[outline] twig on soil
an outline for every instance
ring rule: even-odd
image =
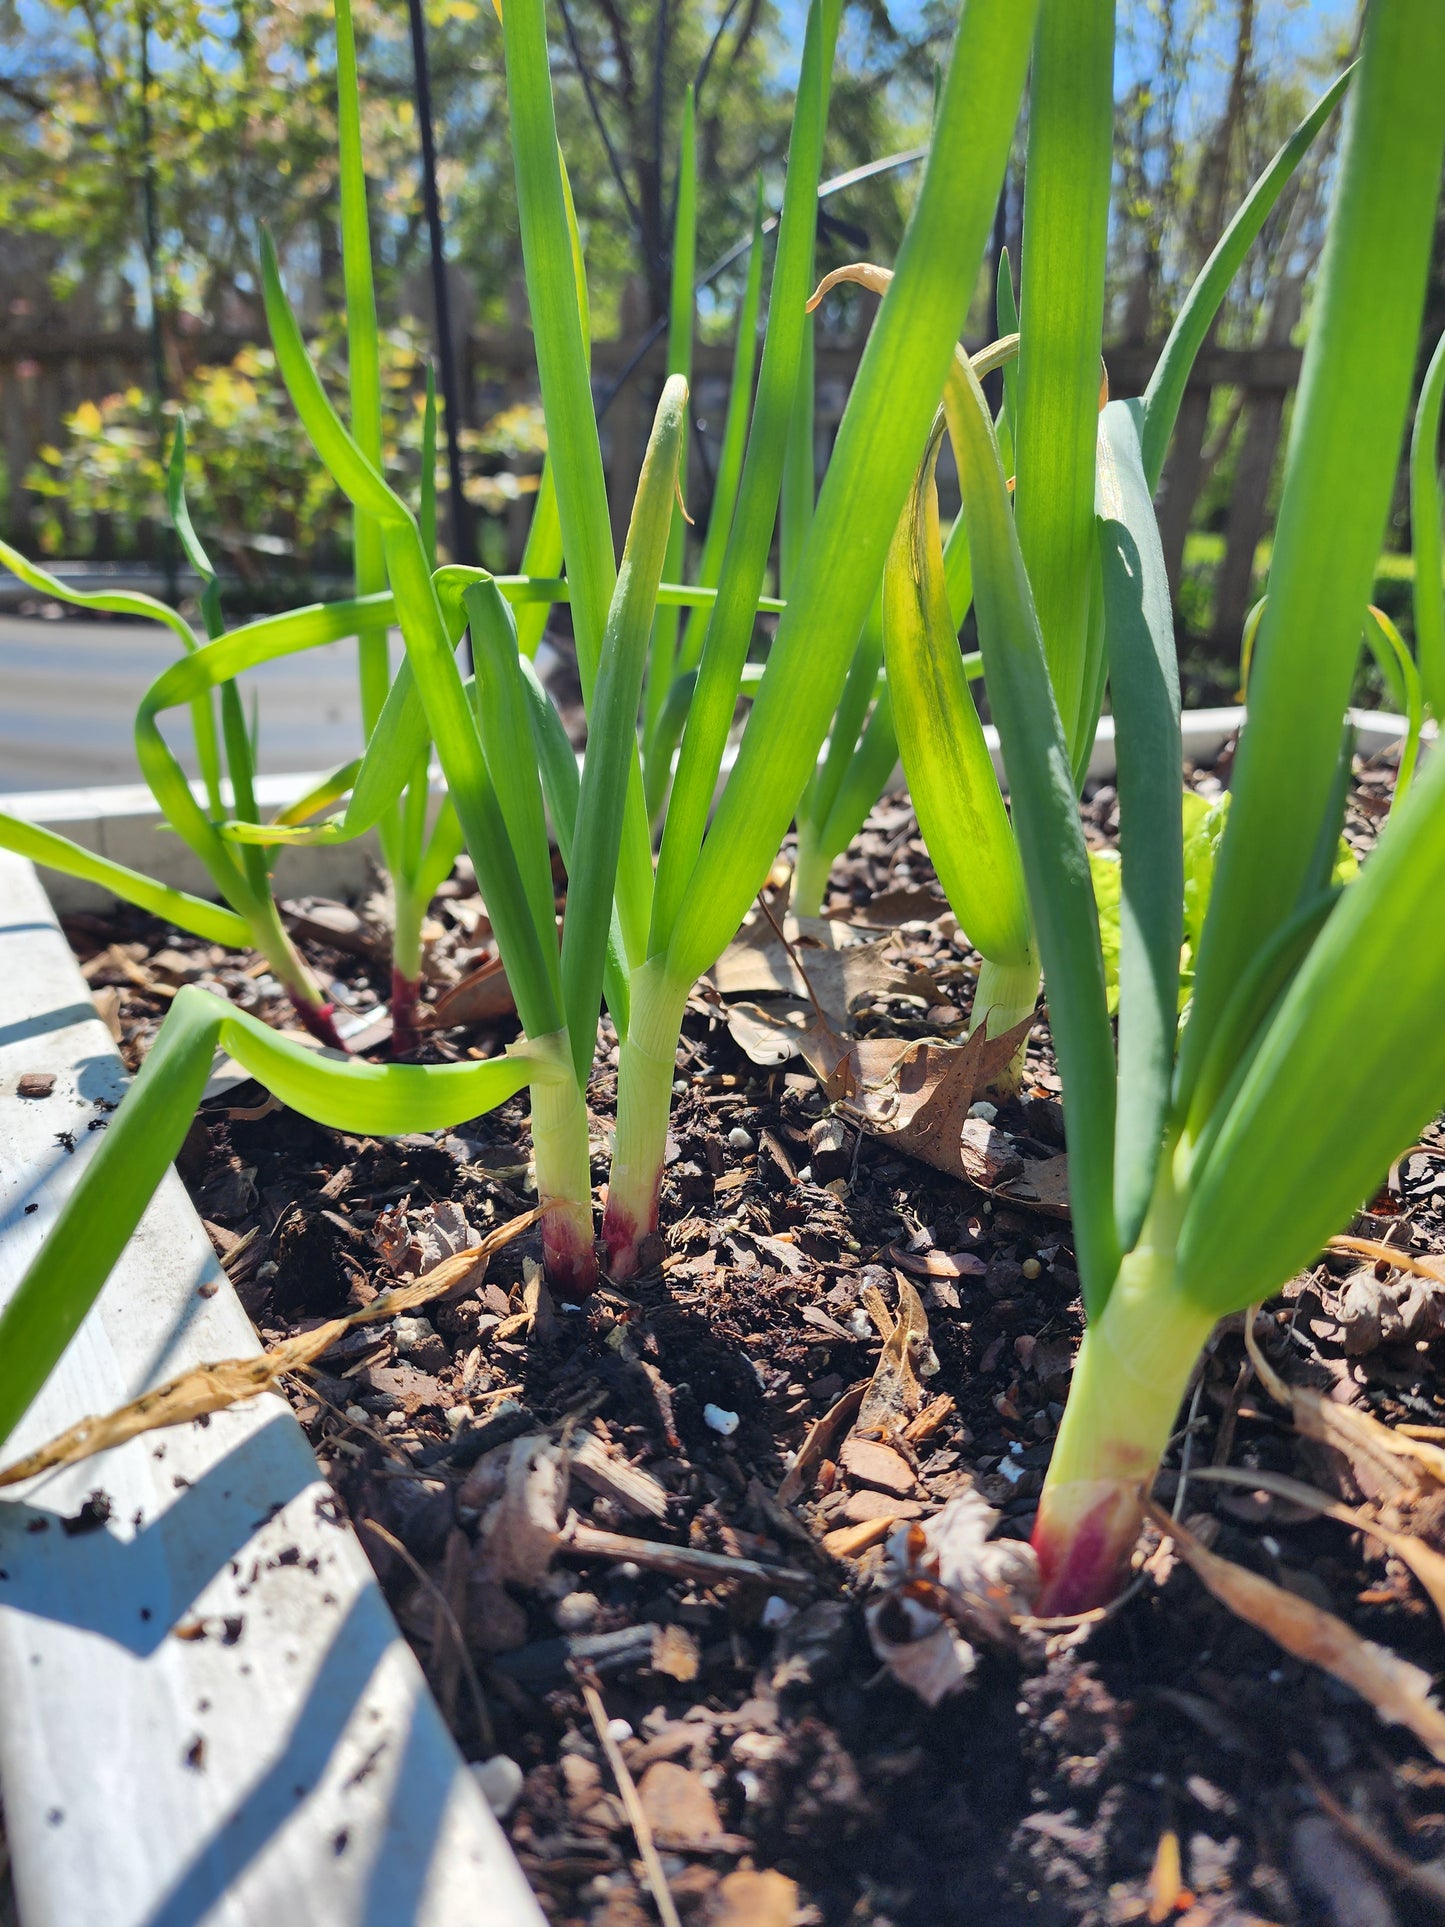
[[[1189,1479],[1197,1415],[1204,1384],[1204,1374],[1202,1370],[1196,1376],[1195,1384],[1188,1417],[1184,1428],[1177,1488],[1171,1516],[1177,1521],[1181,1517]]]
[[[1267,1492],[1291,1504],[1296,1504],[1376,1538],[1413,1571],[1445,1620],[1445,1556],[1412,1534],[1387,1528],[1364,1511],[1342,1503],[1289,1476],[1256,1469],[1224,1467],[1201,1468],[1193,1475],[1202,1480],[1241,1486],[1251,1490]]]
[[[496,1751],[495,1732],[477,1674],[455,1613],[445,1594],[400,1540],[375,1519],[365,1518],[360,1522],[402,1560],[417,1581],[432,1597],[436,1606],[438,1619],[447,1626],[471,1693],[480,1738],[489,1756]]]
[[[573,1665],[572,1669],[601,1746],[617,1783],[620,1795],[635,1837],[650,1889],[663,1927],[680,1927],[680,1922],[657,1851],[649,1822],[634,1781],[616,1739],[612,1736],[605,1706],[594,1675]]]
[[[780,1591],[795,1588],[811,1590],[816,1582],[811,1576],[795,1568],[776,1566],[746,1558],[674,1546],[606,1531],[573,1518],[568,1525],[557,1548],[558,1556],[614,1559],[711,1586],[730,1582],[747,1581],[763,1584]]]
[[[1341,1235],[1329,1239],[1329,1249],[1367,1258],[1397,1270],[1421,1277],[1439,1286],[1445,1284],[1445,1262],[1440,1259],[1421,1259],[1399,1247],[1380,1241]]]
[[[367,1307],[271,1346],[258,1355],[204,1364],[176,1377],[109,1414],[86,1417],[34,1453],[0,1471],[0,1486],[10,1486],[58,1466],[75,1463],[148,1432],[194,1421],[274,1389],[279,1380],[312,1364],[353,1328],[395,1317],[454,1290],[463,1280],[480,1278],[492,1254],[533,1226],[542,1215],[539,1208],[524,1213],[494,1230],[478,1244],[450,1257],[412,1283],[382,1293]]]
[[[416,1468],[396,1451],[394,1441],[370,1423],[354,1419],[323,1394],[302,1371],[288,1376],[304,1391],[305,1395],[314,1399],[341,1422],[344,1431],[360,1433],[379,1446],[392,1466],[402,1471],[405,1476],[415,1476]]]
[[[1403,1885],[1439,1909],[1445,1908],[1445,1878],[1435,1865],[1415,1863],[1360,1823],[1332,1793],[1298,1750],[1291,1750],[1288,1756],[1291,1766],[1331,1821],[1359,1848]]]
[[[834,1034],[830,1018],[818,998],[795,945],[787,937],[763,891],[758,891],[757,900],[800,978],[819,1022],[830,1035]]]

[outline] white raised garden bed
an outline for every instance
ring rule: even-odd
[[[540,1927],[542,1918],[500,1830],[462,1759],[288,1405],[271,1394],[198,1425],[151,1435],[0,1496],[0,1782],[21,1927],[397,1927]],[[30,864],[0,852],[0,1303],[10,1293],[79,1176],[126,1078]],[[258,1343],[175,1172],[170,1172],[104,1292],[4,1456],[17,1457],[86,1415],[110,1409],[199,1362],[255,1352]],[[25,1072],[54,1074],[50,1096],[21,1099],[16,1084]]]
[[[172,885],[205,895],[214,893],[202,866],[187,846],[165,827],[149,790],[140,783],[117,787],[38,791],[0,795],[0,810],[57,831],[97,853]],[[309,894],[347,897],[366,887],[377,853],[373,837],[350,844],[286,848],[277,853],[277,891],[282,897]],[[1184,757],[1196,764],[1211,762],[1244,722],[1245,710],[1237,705],[1188,711],[1183,718]],[[1350,712],[1360,754],[1371,758],[1401,741],[1406,733],[1405,718],[1383,712],[1356,710]],[[109,893],[92,884],[46,872],[49,897],[61,913],[108,907]],[[321,779],[322,772],[258,777],[257,802],[269,814],[299,797]],[[1102,717],[1088,771],[1094,780],[1108,780],[1115,772],[1113,718]],[[984,731],[997,768],[1002,768],[996,732],[990,724]],[[721,773],[725,778],[736,751],[730,744]],[[893,785],[903,785],[902,770],[894,769]],[[192,788],[203,803],[204,792],[198,783]]]

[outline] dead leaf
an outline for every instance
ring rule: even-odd
[[[489,958],[438,997],[431,1014],[431,1026],[435,1028],[456,1027],[487,1023],[511,1014],[515,1009],[515,999],[501,959],[497,956]]]
[[[958,1495],[925,1524],[903,1527],[891,1537],[881,1593],[867,1608],[865,1616],[874,1650],[896,1678],[932,1707],[967,1684],[978,1664],[974,1641],[1008,1644],[1013,1620],[1030,1610],[1038,1585],[1037,1561],[1030,1547],[1018,1541],[989,1539],[1001,1516],[974,1490]]]
[[[917,1291],[906,1278],[898,1276],[898,1317],[884,1344],[874,1375],[864,1396],[855,1423],[855,1431],[900,1433],[924,1402],[919,1375],[932,1357],[929,1341],[927,1317]]]
[[[824,1458],[833,1456],[841,1440],[852,1426],[868,1388],[866,1382],[860,1382],[845,1392],[829,1410],[811,1426],[792,1464],[780,1485],[776,1496],[781,1505],[790,1506],[802,1495]]]
[[[1070,1214],[1068,1182],[1068,1158],[1065,1152],[1043,1160],[1024,1159],[1021,1175],[1001,1186],[999,1195],[1043,1214],[1067,1220]]]
[[[1403,1497],[1445,1485],[1445,1449],[1385,1426],[1365,1412],[1323,1397],[1311,1388],[1287,1386],[1266,1360],[1253,1331],[1257,1306],[1246,1312],[1244,1335],[1251,1364],[1268,1394],[1290,1410],[1298,1431],[1344,1454],[1357,1470],[1368,1467],[1371,1484],[1390,1497]]]
[[[751,923],[720,958],[711,975],[723,998],[778,996],[817,1002],[837,1024],[844,1024],[853,1007],[885,995],[912,995],[929,1004],[943,1001],[943,993],[930,974],[898,960],[893,937],[865,943],[848,924],[789,918],[782,924],[784,942],[763,918]]]
[[[860,1295],[860,1302],[876,1326],[880,1338],[885,1344],[894,1331],[897,1321],[876,1285],[870,1283],[864,1286]]]
[[[966,1252],[948,1253],[932,1248],[922,1252],[907,1251],[896,1245],[889,1246],[881,1260],[912,1275],[933,1279],[955,1280],[964,1277],[983,1277],[988,1267],[984,1260],[976,1254]]]
[[[1343,1332],[1345,1353],[1352,1357],[1364,1356],[1387,1344],[1430,1342],[1445,1329],[1445,1295],[1439,1290],[1439,1281],[1427,1282],[1420,1276],[1393,1274],[1384,1281],[1377,1277],[1375,1265],[1366,1264],[1343,1283],[1337,1295],[1337,1317]]]
[[[856,906],[847,914],[846,921],[855,927],[894,930],[906,922],[934,923],[949,912],[950,908],[945,898],[936,891],[926,887],[898,888],[881,893],[864,905]]]
[[[726,1023],[733,1040],[751,1061],[765,1067],[775,1067],[800,1055],[805,1034],[815,1019],[814,1007],[804,999],[787,997],[758,1001],[729,1002],[726,1006]]]
[[[460,1205],[448,1200],[426,1205],[413,1214],[408,1197],[379,1213],[370,1233],[371,1242],[385,1262],[401,1275],[412,1275],[433,1269],[448,1258],[479,1246],[482,1238],[468,1220]]]
[[[971,1106],[1007,1069],[1032,1025],[1032,1016],[999,1037],[990,1040],[979,1029],[961,1043],[869,1037],[842,1048],[838,1039],[824,1036],[817,1025],[805,1038],[803,1055],[843,1114],[874,1136],[954,1177],[970,1178],[963,1154],[963,1136]]]
[[[472,1569],[479,1579],[535,1587],[548,1575],[554,1554],[561,1541],[566,1515],[568,1456],[561,1446],[542,1434],[529,1434],[487,1456],[500,1460],[501,1491],[482,1514],[478,1528],[478,1546]]]
[[[272,1346],[258,1356],[204,1364],[169,1381],[108,1415],[87,1417],[32,1454],[0,1471],[0,1487],[11,1486],[54,1467],[79,1462],[147,1432],[190,1422],[272,1389],[284,1375],[305,1369],[354,1327],[390,1319],[447,1294],[464,1280],[475,1284],[493,1253],[532,1227],[541,1215],[533,1209],[498,1228],[476,1246],[450,1258],[414,1283],[380,1294],[369,1306]]]
[[[1387,1649],[1360,1637],[1343,1620],[1255,1573],[1207,1550],[1200,1540],[1150,1500],[1144,1500],[1146,1512],[1217,1600],[1294,1656],[1322,1668],[1369,1703],[1384,1723],[1405,1725],[1439,1760],[1445,1761],[1445,1714],[1430,1698],[1431,1676]]]

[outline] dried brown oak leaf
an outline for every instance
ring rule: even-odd
[[[853,1010],[889,995],[911,996],[932,1007],[947,1003],[947,996],[929,972],[903,962],[895,954],[895,938],[863,943],[846,923],[787,918],[781,939],[762,918],[754,921],[720,958],[711,975],[725,1003],[727,1024],[735,1042],[752,1061],[771,1067],[805,1053],[805,1033],[815,1021],[837,1033],[847,1034]]]
[[[845,1041],[815,1025],[805,1039],[803,1055],[842,1113],[870,1134],[956,1178],[974,1181],[965,1160],[963,1132],[970,1108],[1006,1071],[1033,1023],[1031,1017],[994,1039],[977,1030],[960,1044],[882,1037]]]
[[[430,1270],[466,1250],[479,1248],[482,1235],[470,1224],[461,1206],[447,1199],[412,1211],[409,1197],[380,1212],[369,1236],[379,1255],[401,1275],[413,1275]]]

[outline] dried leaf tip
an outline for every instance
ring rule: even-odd
[[[806,312],[813,313],[826,295],[836,286],[846,283],[856,284],[880,296],[885,295],[893,277],[893,271],[865,262],[843,265],[825,275],[806,305]]]

